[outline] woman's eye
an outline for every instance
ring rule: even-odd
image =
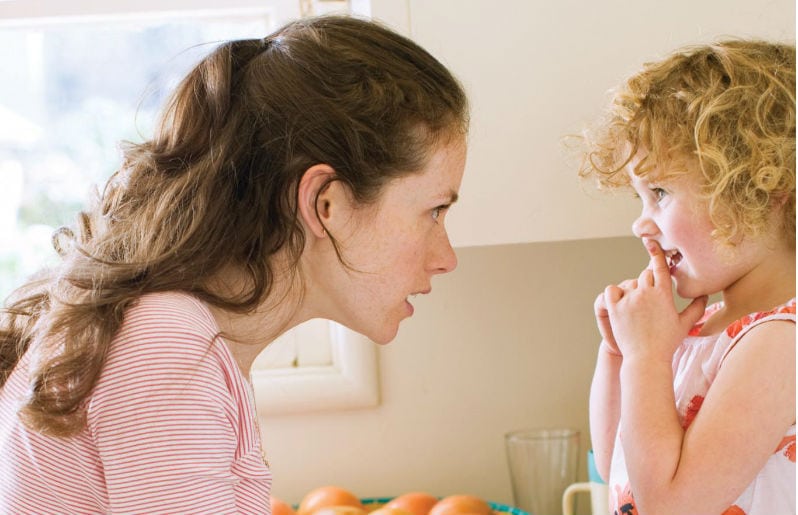
[[[448,205],[444,205],[436,207],[432,211],[432,219],[437,222],[442,212],[443,212],[450,206]]]

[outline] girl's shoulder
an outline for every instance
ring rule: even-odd
[[[750,313],[738,319],[727,325],[723,333],[727,338],[735,339],[745,331],[762,322],[772,320],[790,320],[795,322],[796,318],[796,299],[794,298],[784,303],[765,311]],[[722,301],[711,304],[707,307],[703,316],[693,327],[688,334],[690,336],[696,336],[700,335],[704,325],[709,318],[723,307],[723,302]]]
[[[730,352],[741,344],[745,345],[745,336],[754,328],[771,321],[781,320],[796,323],[796,302],[794,298],[786,302],[765,311],[750,313],[735,320],[718,333],[704,335],[700,333],[705,321],[724,306],[721,302],[709,305],[703,318],[691,331],[689,335],[676,351],[674,358],[675,365],[690,363],[700,363],[701,377],[714,378],[724,363]]]
[[[750,330],[767,322],[776,321],[786,321],[796,323],[796,302],[794,298],[789,301],[766,311],[754,312],[744,316],[736,320],[727,326],[725,330],[718,339],[719,347],[722,351],[720,358],[721,365],[731,351],[738,346],[745,336]]]
[[[751,313],[740,318],[728,325],[725,332],[727,337],[733,340],[739,339],[745,332],[758,325],[767,321],[776,320],[796,321],[796,299],[794,298],[787,302],[765,311]]]

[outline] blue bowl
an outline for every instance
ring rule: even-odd
[[[518,508],[498,503],[487,501],[493,510],[499,512],[507,513],[511,515],[529,515],[528,513]],[[381,504],[385,504],[389,502],[394,498],[390,497],[386,497],[384,498],[364,498],[360,500],[364,505]]]

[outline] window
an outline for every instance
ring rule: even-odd
[[[125,1],[99,4],[80,1],[65,3],[54,0],[38,2],[38,9],[24,0],[9,0],[0,4],[0,54],[5,72],[0,85],[0,298],[4,299],[23,279],[55,259],[50,237],[57,227],[74,224],[75,216],[89,196],[92,187],[100,187],[119,164],[118,143],[123,140],[138,142],[150,137],[156,116],[168,95],[191,66],[216,47],[216,42],[236,38],[261,37],[291,18],[303,13],[314,14],[348,9],[348,1],[273,0],[269,2],[242,0],[236,8],[206,9],[204,1],[181,2],[179,10],[164,11],[170,2],[138,1],[135,6]],[[259,409],[271,413],[372,406],[377,403],[376,360],[375,345],[359,335],[328,321],[315,320],[294,329],[273,343],[257,361],[252,374]]]
[[[375,344],[363,336],[335,323],[319,319],[307,322],[284,334],[265,349],[253,364],[252,381],[256,391],[256,403],[258,412],[262,414],[295,413],[313,411],[344,410],[377,406],[379,402],[377,368]]]
[[[266,12],[249,16],[221,15],[193,18],[109,18],[91,21],[74,20],[3,27],[0,31],[0,56],[7,72],[0,84],[0,292],[3,299],[20,280],[55,258],[50,236],[57,227],[73,223],[76,214],[88,197],[91,187],[100,186],[119,165],[118,141],[141,141],[152,133],[154,120],[167,95],[193,64],[215,47],[214,42],[229,38],[261,36],[269,31],[271,23]]]

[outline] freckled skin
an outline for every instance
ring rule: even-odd
[[[337,272],[326,277],[324,286],[335,298],[336,312],[330,317],[380,343],[388,343],[395,337],[400,322],[412,314],[412,306],[406,301],[409,295],[430,292],[432,276],[452,271],[456,266],[457,260],[444,225],[446,210],[440,208],[452,203],[459,190],[465,164],[466,147],[463,141],[456,141],[438,148],[420,173],[408,175],[393,181],[386,186],[376,205],[355,211],[351,234],[339,238],[344,258],[357,273],[336,265]]]

